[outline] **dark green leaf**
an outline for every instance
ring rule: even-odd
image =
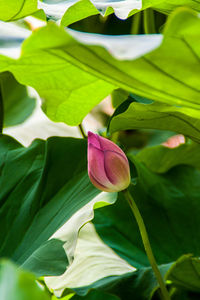
[[[17,125],[18,124],[22,123],[28,117],[29,117],[35,107],[36,102],[34,98],[32,98],[28,95],[27,88],[17,82],[11,73],[7,72],[6,72],[0,75],[0,77],[1,91],[3,99],[4,109],[4,127]]]
[[[36,140],[29,148],[25,148],[6,136],[0,135],[0,148],[3,149],[3,161],[0,166],[0,203],[1,207],[0,216],[0,225],[3,229],[0,233],[0,252],[1,256],[9,257],[19,264],[26,262],[35,251],[40,247],[50,238],[52,234],[70,218],[73,214],[96,196],[99,192],[92,185],[89,180],[87,172],[86,151],[86,141],[81,139],[53,137],[46,141]],[[60,266],[59,270],[54,272],[60,272]]]
[[[38,277],[43,276],[57,276],[62,275],[65,271],[68,264],[68,260],[66,254],[66,253],[63,247],[64,242],[60,240],[56,239],[52,239],[47,241],[40,247],[23,263],[21,267],[33,273]]]
[[[107,300],[119,300],[121,299],[114,295],[113,295],[103,292],[96,290],[92,290],[90,293],[83,298],[83,297],[76,295],[71,298],[73,300],[79,300],[83,299],[90,300],[98,300],[102,299]]]

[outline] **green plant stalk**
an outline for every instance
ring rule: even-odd
[[[152,251],[148,236],[144,222],[139,210],[133,198],[128,190],[128,189],[123,190],[126,199],[134,215],[138,225],[142,239],[145,250],[148,258],[151,265],[156,278],[159,284],[161,292],[161,296],[163,300],[170,300],[170,298],[169,294],[157,265],[155,258]]]
[[[152,34],[156,33],[155,25],[154,12],[151,8],[149,8],[143,11],[143,18],[144,30],[145,34]]]
[[[4,115],[4,112],[3,99],[1,87],[1,82],[0,85],[0,134],[4,133],[3,132]]]
[[[131,27],[131,32],[129,33],[134,34],[138,34],[139,32],[141,20],[141,12],[136,13],[132,18],[133,18],[133,19]]]
[[[87,138],[87,136],[84,131],[82,124],[80,123],[78,126],[78,127],[83,138]]]

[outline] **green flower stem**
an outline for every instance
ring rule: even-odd
[[[87,136],[84,131],[82,124],[80,123],[78,126],[78,127],[83,138],[87,138]]]
[[[3,100],[1,88],[1,83],[0,86],[0,134],[2,134],[3,130],[4,117],[4,113]]]
[[[145,225],[143,219],[135,202],[129,191],[127,189],[123,191],[126,199],[128,202],[137,222],[140,232],[145,250],[148,258],[158,282],[160,286],[161,294],[163,300],[170,300],[170,298],[169,294],[162,277],[157,265],[155,258],[152,251],[148,236]]]
[[[154,15],[154,11],[150,8],[149,8],[145,10],[144,9],[143,14],[144,30],[145,34],[152,34],[156,33],[155,24]]]

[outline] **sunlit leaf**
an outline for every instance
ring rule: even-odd
[[[129,102],[130,105],[128,107],[124,112],[114,115],[110,123],[109,129],[111,133],[119,130],[138,129],[152,129],[167,130],[184,134],[185,135],[198,142],[200,142],[200,119],[191,116],[195,115],[196,111],[186,108],[164,105],[160,103],[147,104],[143,104],[135,102],[131,103]]]
[[[115,59],[106,51],[102,48],[94,46],[86,46],[77,42],[70,37],[61,29],[51,23],[37,31],[24,43],[22,56],[19,60],[15,61],[8,60],[4,57],[0,57],[1,61],[2,71],[10,70],[20,83],[32,86],[38,91],[41,97],[45,99],[44,105],[44,109],[46,113],[52,120],[66,122],[67,124],[74,125],[78,124],[82,119],[92,108],[115,88],[118,87],[150,99],[169,104],[199,109],[193,112],[193,117],[199,118],[199,111],[200,107],[199,100],[199,59],[198,36],[200,36],[200,19],[193,13],[185,9],[181,9],[174,14],[170,19],[166,27],[164,40],[161,46],[152,52],[132,61],[120,61]]]
[[[10,1],[4,0],[0,0],[0,20],[7,21],[13,21],[24,17],[33,13],[37,10],[37,0],[8,0]]]

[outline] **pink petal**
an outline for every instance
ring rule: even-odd
[[[110,182],[115,186],[115,190],[118,191],[127,188],[130,183],[130,173],[129,164],[127,160],[122,155],[112,151],[105,151],[104,154],[104,158],[105,172]]]
[[[99,141],[99,136],[89,131],[88,134],[88,144],[92,144],[94,146],[99,149],[101,149]]]
[[[125,154],[121,149],[121,148],[111,141],[105,138],[99,136],[100,145],[102,150],[108,150],[113,151],[120,154],[124,157],[127,162],[128,162],[128,161]]]
[[[88,147],[88,171],[89,175],[92,179],[97,181],[97,183],[102,185],[105,186],[110,185],[109,179],[107,177],[105,172],[104,163],[104,152],[95,147],[91,144],[89,144]]]
[[[112,187],[107,187],[98,182],[93,176],[93,175],[89,173],[89,177],[93,185],[97,188],[103,191],[108,192],[113,192],[113,187],[111,186]]]

